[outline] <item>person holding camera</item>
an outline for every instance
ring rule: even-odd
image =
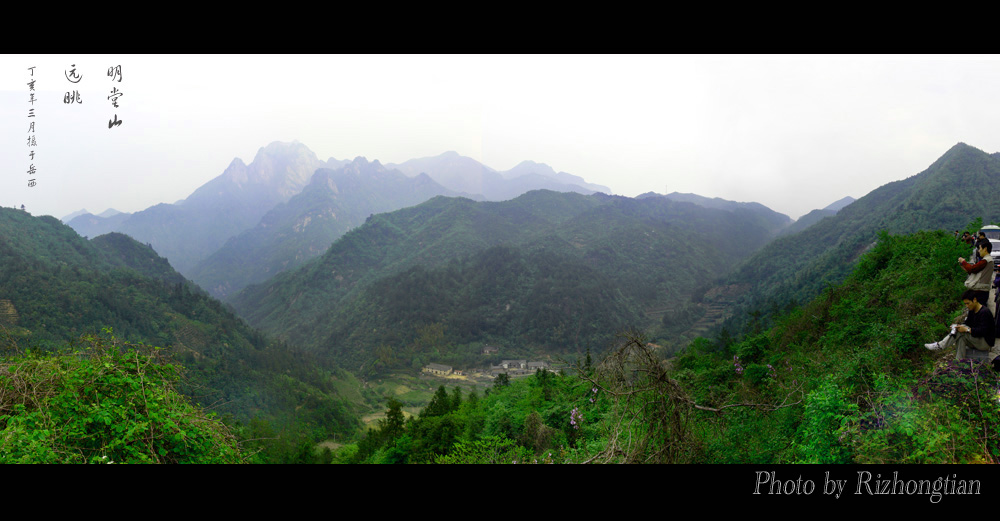
[[[990,359],[995,359],[1000,353],[993,353],[995,342],[995,325],[993,316],[987,307],[982,305],[977,299],[974,290],[968,289],[962,295],[963,303],[968,311],[968,315],[963,324],[952,324],[950,333],[941,341],[925,344],[925,348],[933,351],[956,346],[956,359],[965,359],[970,350],[990,352]]]

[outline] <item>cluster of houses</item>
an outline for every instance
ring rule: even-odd
[[[548,371],[552,371],[551,364],[546,361],[529,361],[525,359],[518,360],[504,360],[496,365],[492,365],[484,372],[491,377],[495,377],[500,374],[504,373],[511,377],[534,375],[539,369]],[[462,371],[456,370],[451,366],[435,363],[430,363],[423,367],[422,372],[438,376],[461,375]],[[493,346],[485,346],[480,353],[484,355],[489,355],[498,353],[498,348]]]
[[[548,371],[551,370],[549,362],[545,361],[529,361],[523,360],[504,360],[498,365],[492,365],[489,369],[489,375],[493,377],[505,372],[510,377],[518,376],[531,375],[536,373],[540,369]]]

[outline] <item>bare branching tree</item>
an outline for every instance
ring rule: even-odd
[[[691,431],[692,412],[698,410],[721,414],[725,409],[733,407],[750,407],[773,410],[798,404],[802,401],[791,402],[790,398],[794,393],[789,393],[780,404],[734,403],[712,408],[700,405],[693,400],[678,381],[669,377],[667,369],[641,333],[631,331],[623,334],[619,344],[591,373],[582,367],[578,367],[580,375],[613,401],[612,412],[607,421],[607,444],[602,450],[584,462],[663,463],[689,463],[696,454],[697,442]]]
[[[624,334],[622,343],[607,356],[591,374],[581,369],[580,374],[598,390],[613,400],[612,414],[609,420],[607,446],[585,462],[666,463],[684,462],[690,447],[690,432],[688,425],[691,401],[677,382],[667,376],[667,372],[639,333],[629,332]]]

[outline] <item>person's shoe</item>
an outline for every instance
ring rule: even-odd
[[[943,347],[939,342],[935,342],[927,344],[923,345],[929,350],[936,351],[934,350],[939,350]]]

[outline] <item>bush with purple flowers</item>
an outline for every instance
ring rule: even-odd
[[[582,413],[579,412],[578,408],[574,407],[575,408],[571,411],[570,418],[570,424],[574,429],[578,430],[583,419]]]

